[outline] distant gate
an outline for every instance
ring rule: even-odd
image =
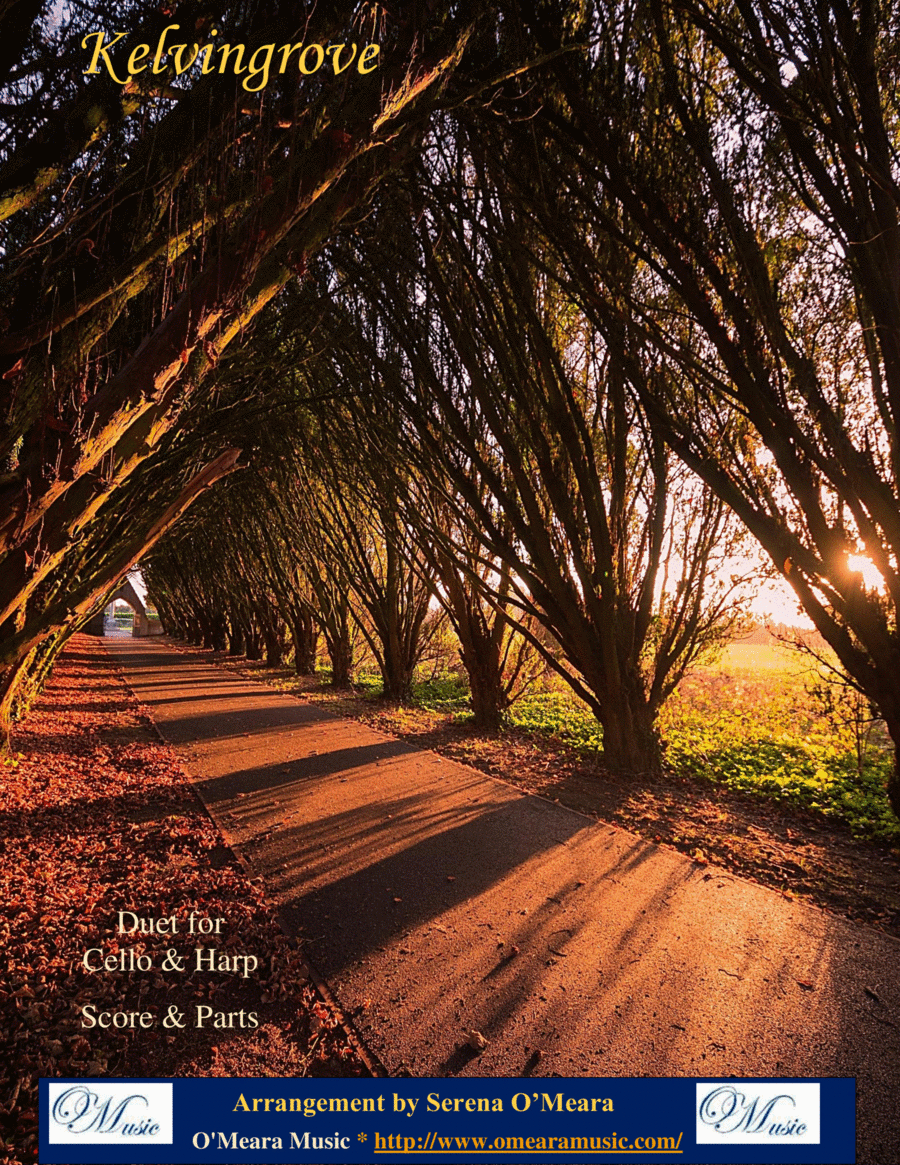
[[[163,634],[163,629],[157,617],[148,615],[146,607],[130,580],[127,577],[106,602],[103,608],[87,621],[82,629],[85,633],[100,636],[105,635],[105,612],[109,606],[119,600],[126,602],[134,610],[134,617],[132,634],[135,638]]]

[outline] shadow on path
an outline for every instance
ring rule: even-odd
[[[900,944],[877,932],[835,917],[519,791],[465,767],[250,681],[245,682],[161,641],[107,644],[166,737],[182,747],[186,764],[225,835],[259,876],[290,930],[299,935],[363,1037],[392,1073],[561,1076],[674,1075],[709,1077],[849,1075],[858,1077],[859,1162],[892,1160],[900,1137],[900,991],[896,973]],[[472,1028],[484,1033],[488,1046],[478,1055],[466,1043]]]

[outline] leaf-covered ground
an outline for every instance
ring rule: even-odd
[[[77,635],[61,659],[37,708],[15,736],[15,755],[0,768],[0,1018],[0,1162],[34,1162],[37,1148],[37,1081],[40,1076],[283,1076],[359,1074],[366,1071],[333,1014],[315,991],[295,941],[287,939],[257,888],[245,875],[204,810],[171,749],[160,742],[98,640]],[[193,972],[195,947],[214,943],[191,934],[132,936],[116,933],[119,910],[145,917],[175,916],[184,932],[190,915],[226,919],[215,945],[228,955],[256,956],[259,969],[248,978],[223,972]],[[87,949],[152,956],[153,971],[87,971],[81,962]],[[153,1025],[145,1030],[85,1028],[84,1008],[152,1014]],[[188,1017],[184,1030],[166,1030],[161,1023],[171,1005]],[[184,959],[185,973],[162,973],[168,948]],[[240,1013],[257,1013],[258,1028],[240,1027]],[[199,1006],[213,1009],[201,1029],[193,1027]],[[231,1028],[214,1027],[216,1014],[230,1014]]]

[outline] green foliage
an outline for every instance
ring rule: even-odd
[[[442,673],[412,684],[412,706],[435,712],[456,712],[465,710],[469,703],[469,690],[464,678],[452,673]],[[377,700],[384,697],[384,687],[381,675],[375,670],[360,670],[355,675],[353,685],[356,694],[365,699]],[[318,670],[318,677],[327,684],[331,678],[331,668],[321,666]]]
[[[690,780],[703,780],[845,821],[855,835],[894,844],[900,841],[900,825],[890,809],[885,790],[893,761],[892,749],[881,727],[876,725],[860,764],[857,735],[852,721],[841,721],[823,713],[817,696],[816,677],[798,674],[785,666],[768,669],[763,679],[749,672],[707,668],[685,681],[660,717],[667,769]],[[511,712],[511,721],[518,727],[550,735],[588,754],[602,752],[602,731],[586,706],[565,691],[544,691],[521,700]]]
[[[585,704],[565,690],[537,692],[526,696],[513,707],[510,714],[511,722],[517,727],[560,738],[566,743],[583,750],[596,752],[602,750],[602,728]]]
[[[444,672],[412,684],[412,706],[433,712],[453,712],[458,714],[457,719],[465,719],[465,713],[469,706],[469,690],[465,678],[451,672]],[[354,687],[359,695],[366,699],[379,699],[383,697],[383,682],[378,672],[364,672],[358,674],[354,681]]]
[[[707,693],[697,689],[675,701],[662,720],[668,766],[679,775],[710,780],[739,791],[758,794],[795,807],[812,809],[845,821],[855,835],[883,841],[900,841],[900,826],[890,808],[885,789],[894,759],[886,742],[871,746],[860,768],[853,733],[848,727],[830,724],[817,715],[807,686],[768,682],[768,698],[761,698],[762,683],[736,684],[728,691],[721,685],[711,685]]]
[[[442,712],[464,712],[469,706],[469,690],[465,678],[452,672],[447,672],[413,685],[413,702],[427,711]]]
[[[383,697],[383,679],[377,671],[361,670],[355,674],[353,681],[353,688],[364,698],[374,699]]]

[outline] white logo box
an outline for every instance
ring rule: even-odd
[[[748,1081],[712,1081],[696,1084],[696,1140],[698,1144],[748,1144],[787,1145],[820,1143],[820,1083],[762,1082]]]
[[[84,1081],[50,1082],[48,1088],[48,1141],[52,1144],[81,1144],[140,1145],[173,1143],[173,1087],[171,1083],[106,1081],[93,1079]]]

